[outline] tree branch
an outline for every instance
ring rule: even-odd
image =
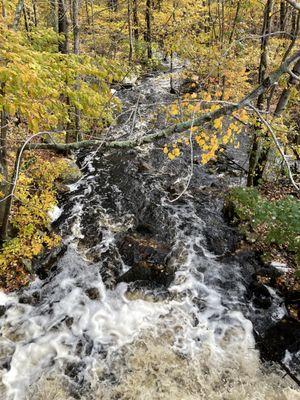
[[[299,11],[300,11],[300,3],[296,3],[298,2],[294,0],[286,0],[292,7]]]
[[[262,116],[260,112],[256,107],[252,106],[251,107],[255,112],[258,116],[261,121],[267,128],[270,133],[275,144],[287,168],[289,178],[292,184],[297,191],[300,191],[300,189],[294,179],[291,171],[290,166],[285,154],[273,129],[269,122]]]

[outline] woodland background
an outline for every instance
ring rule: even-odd
[[[273,243],[284,252],[292,252],[292,263],[295,267],[299,261],[300,212],[298,199],[297,166],[299,159],[299,134],[300,126],[299,103],[300,49],[299,44],[300,4],[293,0],[206,0],[200,1],[172,0],[1,0],[0,33],[0,105],[1,117],[0,148],[1,196],[0,211],[1,243],[0,264],[1,286],[9,290],[29,282],[31,270],[31,260],[42,252],[58,245],[60,238],[51,231],[49,212],[57,202],[58,184],[73,167],[66,157],[72,151],[82,147],[91,148],[104,140],[104,147],[130,147],[164,138],[167,144],[161,149],[171,161],[181,155],[182,146],[190,146],[190,138],[197,147],[196,157],[203,165],[215,159],[228,146],[239,147],[242,135],[247,135],[249,143],[248,187],[262,187],[258,189],[237,189],[231,193],[239,219],[246,229],[258,230],[261,250],[266,251]],[[161,110],[169,116],[170,128],[137,141],[115,142],[110,139],[109,130],[115,123],[123,107],[111,88],[127,83],[149,71],[162,69],[161,57],[169,61],[171,70],[175,57],[188,62],[182,76],[189,88],[171,105]],[[262,189],[265,181],[271,183],[273,191]],[[171,139],[174,133],[181,134],[176,140]],[[282,189],[282,177],[288,184]],[[174,90],[170,79],[170,91]]]

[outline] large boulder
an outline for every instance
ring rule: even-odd
[[[126,235],[120,242],[118,246],[120,254],[125,264],[131,268],[125,273],[118,278],[118,282],[148,281],[152,283],[154,282],[158,284],[169,285],[173,279],[174,273],[168,264],[168,255],[171,249],[166,245],[151,238],[136,233],[131,235]]]

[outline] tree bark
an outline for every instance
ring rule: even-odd
[[[8,197],[5,203],[3,214],[2,223],[0,229],[0,243],[2,243],[8,239],[8,233],[9,219],[13,202],[13,189],[15,185],[16,180],[18,176],[19,157],[21,149],[19,148],[17,152],[13,175],[10,182],[9,181],[7,192]]]
[[[67,9],[65,0],[58,0],[58,33],[64,37],[60,40],[59,45],[59,52],[63,53],[64,54],[68,54],[69,52],[69,22],[68,20]]]
[[[145,38],[147,45],[147,55],[148,59],[151,59],[153,54],[152,53],[152,0],[146,0],[146,11],[145,15],[146,25],[146,31]]]
[[[14,19],[12,27],[15,30],[17,30],[19,25],[20,21],[24,6],[24,0],[19,0],[17,5],[16,7]]]
[[[91,22],[89,12],[89,6],[88,2],[89,4],[88,0],[85,0],[85,6],[87,21],[87,22],[89,26]]]
[[[8,172],[7,163],[7,146],[6,141],[8,129],[8,119],[4,108],[1,112],[1,116],[0,139],[0,174],[2,175],[2,179],[0,179],[0,189],[2,197],[6,195],[7,189]],[[4,214],[5,206],[5,201],[0,202],[0,227],[2,226]]]
[[[58,15],[57,4],[57,0],[50,0],[50,14],[49,18],[50,26],[52,26],[55,32],[58,32]]]
[[[25,29],[28,33],[30,30],[28,18],[27,9],[25,5],[24,4],[23,11],[24,21]]]
[[[79,15],[79,11],[81,4],[81,0],[72,0],[72,7],[73,27],[74,49],[74,54],[78,55],[80,51],[80,36]],[[75,130],[76,141],[81,140],[80,129],[80,125],[81,119],[80,110],[76,107],[74,107],[74,112],[75,116],[74,120]],[[78,91],[79,89],[78,85],[77,84],[76,87]]]
[[[297,10],[300,11],[300,3],[299,3],[295,0],[286,0],[289,4]]]
[[[6,11],[5,4],[5,0],[2,0],[1,5],[1,9],[2,17],[5,18],[6,18]]]
[[[139,26],[138,9],[138,0],[133,0],[133,28],[134,38],[137,43],[139,39]]]
[[[80,30],[78,18],[79,16],[80,0],[74,0],[72,1],[72,5],[73,13],[72,11],[73,19],[73,36],[74,44],[73,51],[74,49],[74,54],[79,54],[80,42]]]
[[[286,108],[288,103],[291,91],[292,86],[298,83],[299,82],[295,77],[291,76],[290,77],[287,86],[282,92],[278,102],[276,108],[274,115],[277,116],[277,117],[281,115]],[[292,71],[295,75],[300,77],[300,60],[298,60],[298,61],[295,65]]]
[[[284,31],[285,30],[286,20],[286,15],[287,5],[285,1],[283,0],[281,0],[280,3],[280,28],[279,26],[280,31]]]
[[[32,0],[33,16],[34,26],[37,27],[38,25],[38,20],[37,9],[37,5],[36,0]]]
[[[263,173],[265,163],[264,159],[260,159],[259,150],[259,131],[262,125],[259,123],[253,134],[253,139],[252,146],[249,157],[249,166],[247,180],[247,186],[256,186],[261,178]],[[268,53],[269,35],[271,27],[271,19],[273,3],[273,0],[268,0],[265,6],[264,12],[264,16],[262,32],[261,47],[261,53],[259,69],[258,83],[261,84],[265,78],[268,65]],[[260,112],[263,109],[265,97],[265,93],[261,93],[258,97],[257,102],[257,107]]]
[[[132,63],[133,55],[133,38],[132,19],[132,7],[131,0],[127,0],[127,10],[128,24],[128,28],[129,46],[129,56],[128,54],[129,63]]]

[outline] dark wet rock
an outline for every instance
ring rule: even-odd
[[[170,247],[164,244],[158,242],[154,239],[148,238],[138,234],[131,235],[126,235],[118,246],[120,254],[123,260],[127,265],[131,266],[144,262],[155,265],[163,265],[166,257],[170,251]]]
[[[2,305],[0,305],[0,317],[1,317],[5,314],[6,310],[6,306]]]
[[[200,88],[200,87],[199,83],[194,80],[190,78],[185,78],[187,79],[184,79],[179,89],[179,90],[181,94],[189,93],[193,93],[199,90]]]
[[[285,294],[285,299],[286,303],[291,304],[299,304],[300,306],[300,290],[292,290],[294,291],[290,291]]]
[[[65,368],[65,375],[66,375],[72,379],[77,383],[79,384],[80,383],[83,381],[83,376],[82,371],[83,371],[85,366],[84,362],[68,362]]]
[[[146,301],[153,302],[153,303],[172,299],[174,295],[169,293],[167,289],[163,286],[158,287],[156,282],[152,281],[152,282],[141,280],[138,281],[130,282],[127,289],[126,294],[126,298],[131,300],[142,299]]]
[[[92,288],[89,288],[85,290],[85,294],[92,300],[100,300],[100,294],[99,290],[95,287],[90,287]]]
[[[262,357],[267,360],[278,361],[282,361],[284,357],[287,349],[291,353],[295,353],[300,350],[300,322],[293,318],[285,317],[276,324],[266,331],[264,335],[257,338],[257,344],[260,350]]]
[[[154,172],[154,170],[150,164],[142,160],[140,160],[138,166],[137,170],[139,174],[140,173],[149,173]]]
[[[67,316],[64,321],[67,327],[70,328],[71,328],[72,324],[73,326],[74,319],[73,317]]]
[[[281,276],[285,273],[284,272],[279,270],[278,269],[271,266],[266,267],[264,266],[262,267],[257,269],[256,273],[256,277],[259,281],[262,278],[267,278],[268,280],[269,285],[273,286],[276,285],[276,280]]]
[[[38,304],[40,300],[40,292],[36,291],[31,294],[30,293],[28,294],[25,293],[19,297],[19,303],[23,304],[27,304],[33,306]]]
[[[231,223],[231,224],[235,222],[236,212],[234,203],[227,198],[224,203],[223,210],[223,215],[227,223]]]
[[[67,247],[66,245],[62,245],[45,253],[40,256],[35,260],[34,265],[35,273],[37,274],[40,279],[46,279],[52,271],[53,272],[56,268],[56,264],[60,257],[66,252]]]
[[[79,339],[79,340],[76,346],[76,354],[79,355],[87,356],[91,354],[94,346],[93,341],[90,337],[85,334],[84,333],[83,338]]]
[[[153,229],[150,225],[146,224],[139,224],[135,229],[137,233],[142,235],[145,236],[152,236],[154,233]]]
[[[228,228],[228,226],[225,230],[223,226],[225,221],[221,220],[219,222],[215,221],[214,225],[210,225],[204,228],[204,233],[207,245],[207,249],[211,252],[217,255],[225,254],[227,251],[232,252],[236,250],[240,241],[241,237],[235,233],[232,229]]]
[[[12,357],[6,357],[2,359],[0,359],[0,367],[1,369],[5,369],[9,371],[10,369]]]
[[[142,280],[145,281],[155,282],[166,285],[170,283],[173,278],[173,272],[168,267],[166,262],[167,256],[170,251],[170,247],[164,244],[160,243],[153,239],[136,234],[131,236],[125,236],[119,245],[119,252],[125,264],[132,267],[128,271],[119,278],[118,277],[118,282],[130,282]]]
[[[267,309],[272,306],[272,296],[266,285],[263,284],[258,282],[253,282],[249,285],[248,289],[248,293],[250,293],[249,297],[252,298],[253,302],[254,305],[260,308]]]
[[[177,180],[177,181],[173,183],[167,187],[167,190],[171,197],[174,198],[178,197],[182,193],[185,191],[187,184],[186,180]],[[180,199],[183,200],[185,199]]]
[[[108,250],[100,255],[98,253],[98,259],[101,263],[100,272],[102,279],[104,283],[107,288],[111,289],[115,286],[117,282],[117,278],[119,277],[122,272],[123,264],[121,260],[118,251],[114,247],[110,247]]]
[[[118,278],[118,282],[130,282],[142,280],[145,281],[150,281],[150,282],[154,281],[160,284],[166,285],[170,284],[173,279],[173,274],[168,271],[166,267],[159,265],[148,264],[147,262],[140,262],[139,264],[134,266],[129,270]]]

